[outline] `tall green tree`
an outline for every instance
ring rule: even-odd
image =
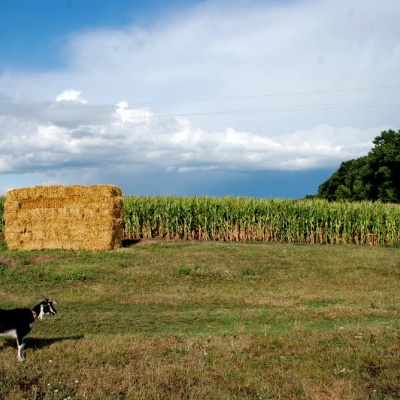
[[[337,171],[326,181],[319,186],[317,197],[332,200],[340,200],[344,199],[354,201],[367,200],[400,203],[400,130],[396,132],[392,130],[383,131],[382,133],[373,140],[374,147],[366,156],[351,160],[342,163]]]

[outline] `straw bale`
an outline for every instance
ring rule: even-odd
[[[123,227],[122,217],[123,211],[122,191],[119,187],[111,185],[104,185],[84,186],[76,185],[70,186],[53,185],[49,186],[40,186],[12,190],[7,193],[4,212],[5,226],[5,238],[9,248],[19,250],[47,249],[100,250],[111,250],[120,247],[122,241]]]

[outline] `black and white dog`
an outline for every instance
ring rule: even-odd
[[[21,308],[8,310],[0,309],[0,336],[10,336],[16,338],[18,350],[18,358],[21,362],[24,358],[23,350],[25,345],[24,341],[24,337],[29,333],[33,326],[36,319],[43,319],[44,314],[55,315],[57,312],[53,305],[58,303],[43,297],[41,302],[32,309],[26,308]]]

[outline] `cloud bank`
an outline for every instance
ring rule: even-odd
[[[7,103],[7,115],[2,116],[0,121],[0,173],[40,173],[46,170],[56,173],[61,170],[81,168],[93,168],[104,169],[120,167],[152,166],[181,172],[219,170],[255,171],[262,170],[300,170],[334,166],[342,160],[362,155],[371,147],[368,138],[376,132],[348,128],[336,129],[325,124],[318,125],[309,130],[299,130],[273,138],[228,127],[223,130],[214,131],[197,128],[185,117],[157,117],[150,108],[133,108],[123,101],[114,106],[93,105],[81,99],[79,90],[69,90],[57,96],[56,101],[38,105]]]

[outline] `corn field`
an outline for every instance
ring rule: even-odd
[[[125,196],[124,200],[125,222],[125,237],[133,239],[152,238],[234,241],[255,241],[322,244],[396,244],[400,243],[400,205],[375,202],[363,202],[359,203],[341,202],[330,203],[324,200],[293,200],[240,198],[226,197],[222,198],[202,197],[151,197]]]
[[[124,196],[124,234],[126,239],[154,238],[198,240],[241,241],[255,241],[322,244],[368,244],[372,245],[400,243],[400,205],[375,202],[328,202],[324,200],[293,200],[240,198],[228,197],[221,198],[209,197],[188,197],[160,196],[154,197]],[[5,197],[0,197],[0,233],[4,228],[3,216]]]

